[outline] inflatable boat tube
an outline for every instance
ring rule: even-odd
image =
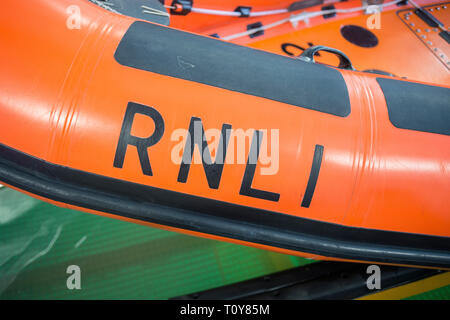
[[[110,12],[86,0],[46,0],[24,1],[6,0],[1,2],[0,83],[0,183],[55,204],[110,217],[292,254],[345,260],[445,268],[450,267],[450,88],[354,71],[344,62],[345,70],[314,63],[269,53],[194,34]]]

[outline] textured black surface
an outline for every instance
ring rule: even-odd
[[[392,79],[382,78],[376,78],[385,96],[390,120],[393,125],[399,128],[448,135],[450,135],[450,89],[442,87],[421,84]]]
[[[270,211],[249,207],[138,184],[81,171],[47,162],[25,154],[4,145],[0,143],[0,181],[17,188],[48,199],[76,206],[143,221],[235,239],[303,252],[348,259],[379,262],[442,267],[450,268],[450,238],[442,237],[386,231],[349,227],[302,218]]]
[[[374,47],[378,45],[378,39],[374,33],[367,29],[356,25],[344,25],[340,30],[341,34],[346,40],[355,45],[366,48],[370,48]]]
[[[120,43],[115,54],[116,60],[122,65],[182,79],[277,101],[338,116],[345,117],[350,114],[350,105],[348,92],[344,79],[338,70],[321,65],[311,64],[290,58],[253,49],[152,24],[138,21],[132,24]]]

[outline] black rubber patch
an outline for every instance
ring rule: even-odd
[[[384,94],[386,101],[390,120],[393,125],[398,128],[441,134],[446,135],[450,135],[450,89],[442,87],[428,85],[384,78],[376,78]]]
[[[78,170],[50,163],[15,150],[0,143],[0,181],[17,188],[48,199],[80,207],[108,213],[118,216],[209,234],[292,250],[326,256],[367,261],[441,267],[450,268],[450,238],[426,235],[350,227],[239,205],[129,182]]]
[[[332,68],[318,64],[313,64],[290,58],[225,42],[208,37],[204,37],[165,27],[154,24],[137,21],[132,24],[120,43],[115,53],[116,60],[122,65],[203,84],[277,101],[295,106],[318,111],[346,118],[350,113],[350,104],[348,91],[344,80],[340,72]]]
[[[375,34],[369,30],[359,26],[355,25],[344,25],[340,31],[342,36],[349,42],[358,46],[366,48],[370,48],[374,47],[378,45],[378,40]]]

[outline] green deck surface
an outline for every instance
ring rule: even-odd
[[[450,300],[450,285],[449,285],[439,288],[426,292],[425,292],[405,299],[408,300]]]
[[[7,188],[0,188],[0,299],[163,299],[221,286],[310,263],[310,260],[222,242],[193,237],[58,207],[48,204]],[[81,270],[81,290],[68,290],[66,284],[67,277],[66,270],[69,265],[78,265]]]

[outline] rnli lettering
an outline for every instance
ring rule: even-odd
[[[241,186],[240,193],[242,195],[263,199],[265,200],[278,202],[280,196],[279,194],[266,191],[262,190],[254,189],[251,187],[256,169],[256,166],[259,155],[259,152],[263,136],[263,132],[261,131],[255,130],[252,140],[249,156],[247,162],[245,171]]]
[[[117,168],[122,168],[129,145],[136,146],[143,175],[153,176],[153,173],[148,152],[149,148],[159,142],[163,136],[165,127],[162,115],[154,108],[129,101],[124,117],[113,164]],[[213,163],[201,118],[192,117],[190,122],[179,170],[177,181],[181,183],[187,182],[195,146],[197,146],[202,156],[201,160],[209,188],[218,189],[220,184],[231,133],[232,126],[226,123],[222,125],[219,143],[215,159]],[[264,200],[278,202],[281,194],[252,188],[264,132],[260,130],[255,130],[253,135],[239,194]],[[310,175],[301,206],[307,208],[309,207],[314,193],[321,165],[324,147],[316,144]],[[136,113],[149,117],[154,122],[155,131],[147,138],[135,137],[131,133]]]
[[[202,157],[201,157],[203,166],[207,179],[208,184],[211,189],[218,189],[220,182],[226,155],[232,126],[228,124],[223,124],[217,154],[214,163],[212,163],[210,150],[209,149],[201,119],[196,117],[192,117],[189,126],[189,132],[184,149],[182,160],[177,181],[182,183],[186,183],[194,151],[195,144],[197,145],[201,153]]]
[[[132,145],[136,147],[138,153],[143,174],[145,175],[152,176],[153,174],[148,153],[148,148],[151,146],[156,144],[162,138],[164,131],[164,121],[160,113],[154,108],[131,102],[129,102],[127,108],[124,118],[114,160],[114,167],[121,168],[123,167],[124,160],[128,145]],[[136,114],[141,114],[149,117],[154,121],[155,129],[151,136],[144,138],[133,136],[131,134],[132,125]]]

